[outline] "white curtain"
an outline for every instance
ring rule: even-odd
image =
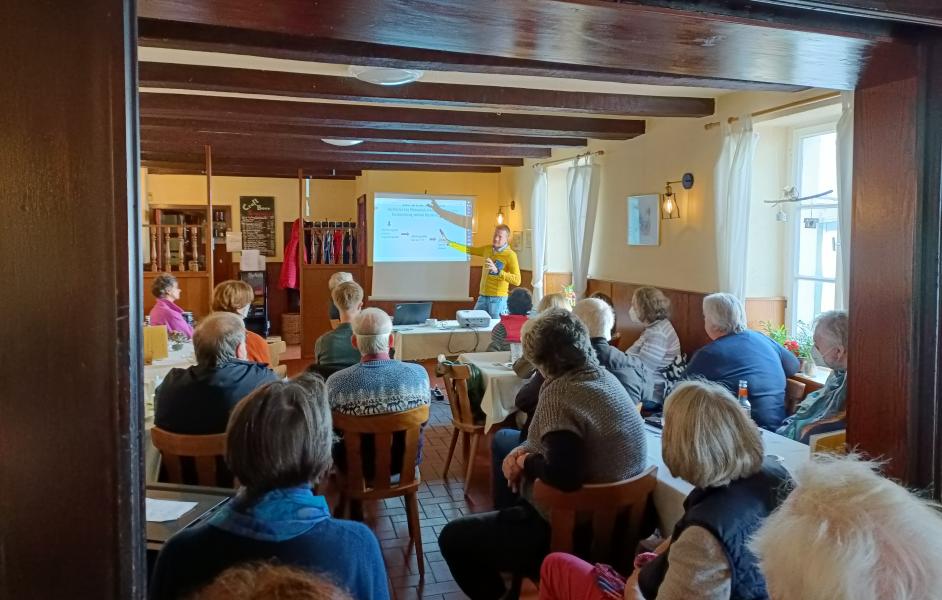
[[[570,224],[570,236],[572,265],[573,287],[577,298],[582,298],[586,292],[592,242],[598,205],[599,177],[600,167],[591,156],[579,160],[567,172],[568,207]]]
[[[758,136],[754,133],[751,115],[747,114],[739,117],[733,125],[723,124],[724,139],[721,153],[715,168],[716,231],[719,291],[730,293],[745,301],[746,290],[748,239],[748,231],[753,160]]]
[[[846,310],[849,306],[849,283],[851,248],[852,190],[854,111],[854,94],[845,90],[842,94],[842,115],[837,124],[836,131],[837,136],[836,145],[837,188],[839,228],[838,235],[838,259],[835,306],[839,309]]]
[[[535,167],[536,172],[531,195],[531,204],[532,258],[532,279],[531,283],[534,306],[543,298],[543,279],[546,268],[546,256],[548,213],[547,201],[548,183],[546,168],[542,166]]]

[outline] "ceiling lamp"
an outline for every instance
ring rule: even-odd
[[[363,140],[344,139],[322,138],[321,141],[331,145],[343,147],[347,147],[357,145],[363,142]]]
[[[394,86],[411,83],[423,77],[424,71],[420,70],[366,66],[350,66],[349,71],[352,76],[363,81],[377,85]]]

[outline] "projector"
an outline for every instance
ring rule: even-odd
[[[456,314],[456,319],[460,327],[475,328],[485,328],[489,326],[491,320],[488,312],[481,310],[459,310]]]

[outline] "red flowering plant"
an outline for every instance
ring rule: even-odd
[[[791,339],[789,332],[784,325],[775,326],[767,321],[761,321],[760,325],[766,335],[779,344],[798,358],[812,358],[813,338],[811,334],[810,329],[804,322],[799,321],[798,323],[796,339]]]
[[[800,348],[799,343],[795,340],[785,340],[782,344],[786,349],[797,357],[800,357]]]

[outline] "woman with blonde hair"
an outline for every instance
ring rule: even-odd
[[[662,456],[672,474],[691,483],[695,488],[684,502],[685,512],[676,525],[670,540],[658,548],[656,556],[641,555],[635,562],[636,569],[624,584],[624,599],[629,600],[653,599],[662,600],[721,600],[767,597],[764,579],[757,560],[747,545],[749,538],[780,503],[789,485],[789,474],[774,459],[765,458],[760,433],[727,390],[719,385],[702,381],[689,381],[681,384],[669,395],[665,403]],[[614,582],[613,574],[607,569],[596,567],[570,555],[559,553],[548,556],[542,567],[540,599],[547,600],[608,598],[596,582],[604,578],[608,590]]]
[[[553,308],[559,308],[571,311],[572,307],[565,295],[561,293],[552,293],[544,296],[540,301],[537,307],[537,312],[541,314]]]
[[[652,287],[640,287],[633,293],[629,315],[631,320],[641,323],[644,327],[642,334],[626,351],[626,355],[638,357],[654,376],[654,396],[656,403],[660,403],[664,396],[665,379],[663,371],[671,364],[680,353],[681,349],[679,339],[670,321],[670,301],[659,289]]]
[[[213,312],[227,312],[239,315],[243,320],[247,317],[249,308],[255,296],[254,291],[250,285],[244,281],[238,280],[227,280],[217,285],[213,290],[212,307]],[[246,338],[247,360],[270,365],[270,353],[267,341],[259,335],[251,331],[246,330]]]

